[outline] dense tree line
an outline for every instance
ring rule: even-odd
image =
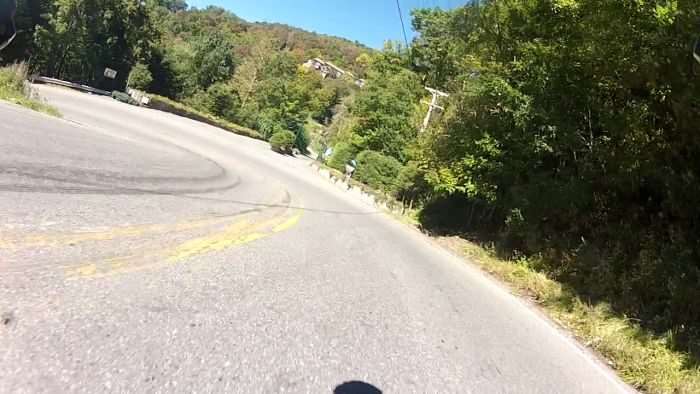
[[[492,229],[510,254],[541,255],[541,267],[593,300],[609,300],[621,311],[662,332],[674,330],[678,339],[697,337],[700,320],[700,155],[700,75],[689,51],[699,32],[700,1],[523,0],[506,2],[494,0],[448,12],[429,10],[416,12],[414,25],[422,33],[414,44],[414,67],[426,82],[450,91],[448,109],[438,124],[420,138],[417,160],[432,193],[441,195],[459,220],[443,223],[463,230]]]
[[[119,71],[115,89],[127,84],[181,101],[201,110],[256,129],[267,137],[291,130],[302,147],[309,140],[303,126],[312,118],[324,127],[320,144],[334,147],[327,164],[342,170],[350,158],[358,160],[357,178],[411,205],[422,207],[421,221],[427,227],[489,236],[502,252],[514,257],[539,256],[536,265],[593,301],[608,300],[620,311],[659,331],[672,331],[689,349],[700,335],[700,183],[700,70],[689,50],[700,32],[700,0],[611,1],[607,0],[482,0],[451,11],[432,9],[414,10],[413,25],[418,34],[409,48],[390,43],[380,52],[349,42],[280,25],[251,24],[220,8],[191,9],[181,0],[19,0],[20,34],[3,61],[25,59],[38,72],[106,87],[101,71],[106,65]],[[330,60],[366,79],[362,90],[345,80],[331,81],[299,66],[316,55]],[[418,133],[425,112],[426,84],[451,94],[425,133]]]

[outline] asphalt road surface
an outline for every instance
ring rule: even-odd
[[[367,382],[386,393],[613,393],[629,391],[604,365],[529,307],[466,263],[431,244],[425,237],[359,202],[312,172],[306,160],[275,154],[265,144],[167,113],[122,104],[111,99],[43,86],[38,91],[65,114],[63,121],[0,102],[0,392],[258,392],[329,393],[345,381]]]

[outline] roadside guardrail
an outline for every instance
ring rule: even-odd
[[[33,76],[31,79],[32,82],[36,82],[57,85],[84,91],[95,94],[109,96],[111,95],[111,92],[76,83],[70,82],[48,77],[40,76]]]

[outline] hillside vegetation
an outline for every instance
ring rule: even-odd
[[[127,85],[178,101],[193,109],[234,124],[259,130],[266,139],[280,130],[289,130],[297,134],[297,147],[303,151],[309,139],[303,127],[308,117],[327,124],[335,106],[355,88],[351,80],[325,81],[318,73],[299,67],[309,58],[320,57],[359,75],[363,74],[363,54],[371,53],[371,49],[344,39],[322,35],[279,24],[250,23],[221,8],[191,9],[181,0],[147,0],[143,2],[131,0],[37,0],[19,2],[17,18],[19,34],[15,43],[2,54],[4,63],[27,60],[33,72],[57,78],[86,84],[107,90],[124,90]],[[113,80],[104,77],[103,73],[106,67],[117,70],[117,77]]]
[[[611,1],[607,0],[483,0],[453,10],[423,9],[413,11],[413,25],[418,34],[408,49],[389,42],[382,51],[372,51],[355,43],[274,24],[251,24],[219,8],[190,9],[179,0],[147,0],[144,6],[134,0],[40,0],[24,2],[19,15],[25,28],[5,60],[30,59],[35,72],[122,90],[130,73],[141,88],[181,102],[207,114],[257,130],[263,138],[294,134],[296,146],[303,150],[309,139],[304,125],[319,123],[323,129],[313,138],[319,149],[334,148],[326,163],[342,172],[349,159],[358,160],[357,178],[415,208],[422,227],[435,234],[456,234],[492,246],[494,253],[525,268],[561,285],[548,302],[567,309],[558,293],[571,298],[569,321],[589,319],[581,310],[603,311],[597,317],[627,328],[615,331],[644,351],[633,353],[611,349],[616,340],[597,347],[614,359],[630,383],[651,392],[691,392],[700,389],[698,366],[700,343],[700,66],[691,55],[691,47],[700,34],[700,0]],[[347,80],[329,80],[299,66],[307,59],[318,56],[334,62],[367,80],[362,90]],[[430,98],[425,85],[450,93],[424,133],[418,133]],[[116,82],[101,77],[105,65],[120,71]],[[632,354],[663,354],[645,366]]]

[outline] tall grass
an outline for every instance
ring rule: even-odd
[[[12,65],[0,68],[0,99],[29,108],[33,110],[56,116],[60,116],[58,110],[42,101],[39,97],[33,94],[29,85],[27,82],[28,70],[26,63],[17,63]]]

